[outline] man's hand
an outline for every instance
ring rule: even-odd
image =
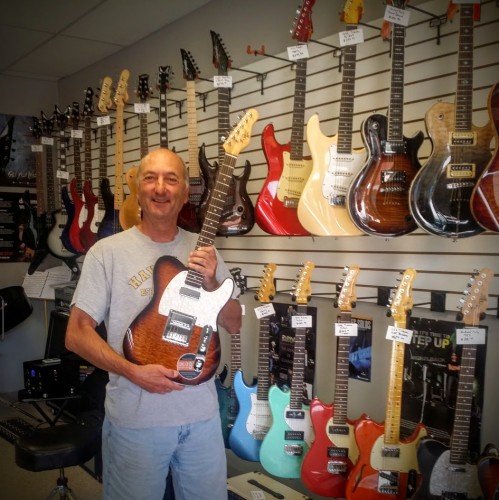
[[[146,365],[136,365],[130,378],[131,381],[143,389],[149,392],[163,394],[176,390],[182,390],[184,386],[173,381],[172,378],[174,378],[178,375],[177,371],[165,367],[161,365],[153,364]]]
[[[213,246],[208,246],[204,247],[200,247],[190,253],[187,264],[189,268],[199,272],[203,277],[203,284],[206,290],[211,291],[215,290],[219,285],[216,279],[217,259],[216,253]]]

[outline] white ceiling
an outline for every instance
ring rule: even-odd
[[[211,1],[205,0],[14,0],[2,2],[0,14],[0,75],[6,75],[55,81],[79,71],[133,44]]]

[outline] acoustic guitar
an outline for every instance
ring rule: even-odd
[[[232,278],[227,278],[216,290],[209,292],[202,287],[203,275],[191,269],[186,270],[185,266],[172,256],[163,256],[157,260],[153,270],[154,294],[150,302],[135,319],[126,331],[123,343],[124,354],[127,359],[138,364],[159,364],[178,371],[178,376],[173,380],[185,385],[196,385],[206,381],[214,375],[220,361],[220,345],[217,327],[217,318],[220,311],[231,296],[234,284]],[[252,126],[259,116],[255,109],[250,109],[231,133],[224,143],[226,154],[218,175],[215,190],[211,198],[210,208],[200,233],[196,247],[213,245],[230,178],[239,152],[249,144]]]
[[[312,155],[312,170],[306,182],[298,203],[298,218],[303,227],[312,234],[327,236],[355,236],[364,234],[352,221],[347,208],[346,199],[349,186],[366,161],[365,148],[352,149],[352,141],[357,45],[351,44],[343,47],[343,57],[342,80],[338,133],[333,137],[327,137],[321,132],[319,118],[316,113],[308,120],[306,131],[307,141]],[[340,19],[346,23],[347,31],[356,30],[363,12],[363,0],[347,0]]]
[[[256,221],[260,228],[270,234],[296,236],[310,234],[300,223],[297,212],[299,199],[312,169],[312,159],[303,157],[303,145],[307,63],[306,57],[296,60],[295,77],[295,88],[293,106],[291,137],[290,143],[283,145],[279,144],[275,138],[274,128],[272,124],[268,124],[264,129],[262,135],[262,145],[268,166],[268,174],[255,205],[255,213]],[[315,0],[305,0],[302,5],[292,33],[292,38],[303,44],[310,40],[313,30],[311,15]]]
[[[405,343],[397,340],[392,340],[392,347],[388,393],[384,424],[380,424],[370,419],[360,419],[355,428],[355,437],[359,450],[359,457],[349,474],[345,489],[346,498],[354,500],[395,499],[399,500],[410,498],[416,488],[419,477],[416,455],[417,446],[421,438],[428,434],[424,424],[418,424],[410,438],[400,438],[400,433]],[[390,312],[394,320],[396,328],[405,329],[408,311],[412,309],[413,302],[411,296],[412,284],[417,272],[410,268],[404,271],[399,285],[390,306]]]
[[[416,176],[410,190],[410,204],[412,215],[420,227],[431,234],[455,239],[473,236],[485,231],[473,217],[470,203],[472,192],[479,178],[491,158],[490,145],[493,133],[490,123],[480,128],[474,126],[472,122],[473,66],[474,29],[473,24],[473,3],[460,4],[460,24],[459,28],[457,86],[455,104],[440,102],[433,105],[426,113],[425,122],[428,132],[433,144],[433,150],[425,165]]]
[[[268,400],[269,382],[269,316],[262,316],[259,321],[259,343],[258,354],[257,383],[250,386],[245,383],[242,372],[236,372],[234,383],[235,394],[239,405],[239,410],[232,429],[229,440],[232,451],[242,459],[250,461],[259,461],[261,444],[272,423],[272,417]],[[269,263],[266,267],[257,293],[255,297],[262,305],[269,304],[275,295],[274,276],[276,267],[275,263]]]
[[[476,464],[470,463],[468,450],[471,415],[473,404],[473,390],[477,348],[477,344],[463,344],[461,358],[453,427],[450,444],[450,448],[435,439],[427,439],[422,441],[417,451],[417,457],[422,476],[422,481],[414,497],[418,500],[445,498],[458,498],[464,500],[477,500],[482,498]],[[478,327],[480,320],[486,313],[488,284],[493,276],[491,269],[485,267],[471,277],[462,300],[462,306],[457,318],[464,323],[465,327],[472,328]]]

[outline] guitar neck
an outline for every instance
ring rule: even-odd
[[[350,340],[349,336],[339,336],[337,346],[336,372],[335,385],[334,408],[335,423],[339,425],[345,425],[347,420],[348,394],[349,360]],[[351,312],[342,312],[340,316],[340,323],[351,323]]]
[[[46,212],[46,206],[44,192],[45,194],[45,186],[43,172],[42,155],[43,155],[41,151],[37,151],[35,154],[35,161],[36,183],[37,216],[40,216]],[[39,139],[36,146],[41,147],[41,141]]]
[[[303,147],[305,103],[307,66],[307,59],[300,59],[296,61],[295,86],[292,126],[290,153],[290,159],[296,161],[301,161],[303,158]]]
[[[82,191],[82,182],[81,159],[81,139],[75,137],[73,141],[74,155],[74,176],[76,180],[76,186],[78,194],[81,195]],[[79,130],[76,126],[73,130]]]
[[[48,212],[53,212],[56,210],[55,193],[55,181],[53,161],[53,145],[46,145],[46,178],[47,204],[47,208]]]
[[[123,182],[123,156],[124,126],[124,107],[123,103],[117,104],[116,117],[116,132],[115,155],[115,176],[114,199],[114,206],[115,210],[119,210],[122,206],[124,197]]]
[[[296,328],[295,333],[293,354],[292,375],[290,394],[290,405],[289,403],[290,409],[301,410],[303,405],[303,389],[306,349],[305,351],[306,339],[306,328]],[[297,314],[302,316],[307,314],[307,306],[300,304],[297,307]]]
[[[107,172],[107,125],[100,126],[100,135],[99,158],[99,175],[101,180],[108,177]],[[104,200],[99,189],[98,204],[99,210],[104,211],[105,209]]]
[[[225,136],[230,129],[229,106],[230,88],[220,87],[218,90],[218,130],[219,134],[218,141],[218,152],[219,164],[223,161],[224,156],[224,152],[223,143],[220,139],[220,137]],[[219,75],[224,76],[228,73],[225,72],[219,72]]]
[[[160,91],[159,96],[159,114],[160,118],[159,120],[160,142],[160,146],[164,148],[168,148],[169,143],[168,136],[168,130],[167,123],[168,119],[167,110],[167,96],[166,91]]]
[[[241,363],[241,337],[239,332],[235,333],[236,334],[231,334],[230,339],[231,364],[232,381],[234,378],[236,371],[241,369],[242,364]]]
[[[404,361],[405,343],[397,341],[392,341],[392,347],[390,373],[390,380],[388,390],[385,424],[384,440],[385,444],[395,445],[399,443],[400,437],[401,410]]]
[[[91,135],[92,131],[91,120],[91,116],[85,116],[84,123],[84,178],[88,181],[92,181],[92,140]]]
[[[66,166],[67,142],[64,130],[60,130],[59,149],[59,166],[56,177],[58,181],[58,192],[61,193],[61,189],[67,187],[68,181],[68,174]],[[66,209],[65,205],[61,202],[60,208],[62,214],[66,214]]]
[[[186,82],[187,98],[187,119],[188,141],[188,169],[190,178],[196,178],[200,176],[200,172],[198,158],[198,144],[197,121],[196,99],[195,86],[195,80],[189,80]]]
[[[140,141],[140,157],[142,158],[147,155],[149,147],[148,146],[148,113],[139,113],[139,119]]]
[[[257,399],[261,401],[268,401],[268,392],[270,383],[269,380],[269,331],[270,323],[267,317],[260,318],[259,346],[258,355],[258,363],[257,374],[258,378],[257,391]]]

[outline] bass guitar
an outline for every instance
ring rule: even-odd
[[[314,438],[314,433],[310,417],[309,406],[303,403],[303,393],[305,362],[306,328],[298,327],[295,329],[291,386],[289,392],[283,392],[277,385],[273,385],[269,390],[268,398],[272,416],[272,425],[263,440],[260,450],[260,463],[270,473],[278,477],[291,478],[300,478],[302,462]],[[311,295],[310,277],[315,265],[309,261],[304,265],[293,291],[293,297],[297,304],[297,316],[303,316],[307,315],[307,304]]]
[[[225,202],[217,235],[221,236],[240,235],[248,233],[253,227],[255,221],[253,204],[246,191],[246,185],[251,172],[251,162],[246,161],[242,174],[232,176],[227,197]],[[213,186],[219,166],[219,162],[214,162],[213,166],[206,160],[204,143],[199,150],[199,161],[203,176],[206,182],[206,193],[199,207],[199,215],[201,222],[206,215],[209,198],[213,191]],[[218,70],[218,77],[226,77],[232,62],[218,33],[210,31],[212,40],[213,52],[213,64]],[[223,137],[230,128],[229,114],[230,88],[221,84],[218,88],[218,129],[219,137]],[[221,164],[223,157],[223,148],[220,139],[218,145],[218,159]]]
[[[482,499],[476,464],[470,464],[468,449],[476,358],[477,344],[462,344],[461,366],[459,372],[459,377],[453,426],[449,448],[437,440],[429,439],[423,440],[417,451],[417,457],[422,476],[422,482],[414,497],[419,500],[443,498],[458,498],[463,500]],[[470,278],[464,297],[461,301],[463,305],[457,319],[463,322],[465,327],[476,328],[481,318],[486,313],[488,284],[493,275],[492,271],[488,268],[484,268]]]
[[[325,405],[317,398],[313,399],[310,406],[310,412],[315,438],[303,461],[301,473],[302,480],[306,487],[316,494],[329,497],[344,498],[347,477],[358,457],[359,453],[354,434],[354,426],[360,420],[354,421],[347,419],[350,336],[338,336],[336,363],[335,394],[333,405]],[[351,311],[356,303],[355,285],[359,271],[359,266],[352,266],[346,269],[346,275],[337,303],[341,312],[339,323],[351,323]],[[364,414],[361,419],[367,418]]]
[[[272,124],[268,124],[264,129],[262,135],[262,145],[268,166],[268,174],[255,205],[255,213],[256,221],[260,228],[269,234],[280,235],[309,235],[309,233],[300,223],[297,212],[299,199],[312,169],[312,159],[303,157],[303,136],[305,105],[307,65],[307,59],[303,58],[296,61],[294,99],[292,121],[291,142],[284,145],[279,144],[275,138],[274,128]],[[301,43],[307,43],[310,39],[313,29],[311,17],[311,10],[316,0],[305,0],[301,8],[292,33],[292,38],[297,40]]]
[[[457,90],[455,104],[440,102],[433,105],[426,113],[425,122],[428,132],[433,144],[433,150],[426,163],[415,178],[410,191],[410,204],[412,215],[420,227],[431,234],[455,239],[473,236],[484,231],[474,218],[471,210],[470,201],[473,189],[491,157],[490,144],[493,133],[490,123],[480,129],[472,124],[473,62],[474,31],[473,26],[473,3],[460,4],[459,50],[458,55]]]
[[[272,423],[272,417],[268,401],[269,381],[269,318],[266,314],[260,318],[259,344],[258,355],[257,383],[249,387],[245,382],[241,371],[236,372],[234,383],[235,392],[239,406],[239,412],[236,418],[230,436],[230,446],[233,452],[242,459],[250,461],[259,461],[261,444]],[[276,267],[275,263],[269,263],[264,270],[264,275],[260,284],[260,288],[255,297],[263,305],[269,304],[275,295],[274,276]]]
[[[343,62],[340,110],[337,135],[330,138],[321,133],[318,114],[314,114],[308,121],[306,129],[307,142],[311,151],[312,161],[312,170],[306,182],[298,203],[298,218],[303,227],[312,234],[327,236],[355,236],[364,234],[352,221],[348,212],[346,200],[349,185],[366,162],[365,148],[352,149],[352,139],[357,47],[354,43],[343,48]],[[363,11],[363,0],[347,0],[340,19],[346,23],[348,31],[356,30]]]
[[[484,229],[496,232],[499,232],[499,83],[496,83],[492,88],[489,94],[488,101],[488,107],[490,122],[495,126],[495,153],[482,174],[473,190],[471,198],[471,207],[472,213],[475,219]]]
[[[421,438],[428,434],[424,424],[418,424],[412,435],[406,439],[400,439],[401,409],[405,344],[401,341],[393,340],[387,402],[384,425],[369,419],[361,419],[355,426],[355,437],[359,450],[359,457],[348,477],[345,490],[346,499],[357,500],[392,499],[402,500],[411,497],[417,485],[418,475],[416,453],[417,445]],[[400,283],[391,303],[390,312],[395,321],[395,328],[406,329],[406,317],[413,304],[411,296],[412,284],[417,272],[411,268],[404,270]]]
[[[220,344],[217,329],[217,319],[219,312],[231,296],[234,284],[232,279],[228,278],[216,290],[209,292],[202,287],[203,276],[192,269],[187,270],[177,259],[171,256],[163,256],[157,260],[153,270],[154,294],[150,302],[135,319],[126,331],[123,343],[124,354],[127,359],[138,364],[159,364],[178,371],[178,376],[173,380],[185,385],[196,385],[206,381],[214,375],[220,361]],[[226,155],[217,177],[216,189],[211,198],[210,208],[200,233],[196,248],[213,244],[230,177],[233,171],[238,153],[249,144],[252,124],[259,118],[256,109],[250,109],[224,142]]]
[[[407,234],[417,229],[417,225],[411,214],[409,204],[409,191],[412,181],[421,167],[417,153],[425,135],[420,131],[411,138],[406,138],[403,133],[405,26],[394,23],[391,44],[391,80],[388,116],[374,114],[365,119],[361,129],[363,141],[368,150],[368,159],[349,187],[348,196],[348,210],[355,225],[366,234],[384,237],[394,237]],[[406,0],[393,0],[393,5],[400,9],[404,8]]]

